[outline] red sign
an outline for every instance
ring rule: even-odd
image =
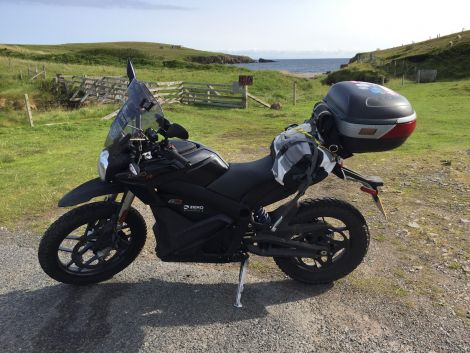
[[[253,85],[253,76],[249,75],[239,75],[239,85],[242,86],[246,86]]]

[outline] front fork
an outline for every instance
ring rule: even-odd
[[[134,201],[135,195],[130,191],[126,191],[123,196],[120,203],[119,213],[117,215],[115,227],[113,234],[113,245],[117,240],[117,236],[118,232],[122,227],[127,218],[127,216],[133,201]],[[106,201],[115,202],[117,198],[118,194],[113,194],[106,199]]]
[[[129,210],[135,197],[135,196],[131,191],[127,191],[123,196],[122,200],[121,201],[121,205],[118,216],[117,221],[117,225],[120,226],[125,222]]]

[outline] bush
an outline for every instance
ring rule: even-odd
[[[195,64],[180,60],[165,60],[162,62],[163,66],[163,67],[175,69],[197,69],[196,64]]]
[[[385,82],[388,82],[388,78],[386,73],[380,70],[369,68],[365,69],[363,68],[349,67],[344,69],[343,69],[332,72],[325,77],[326,78],[321,81],[325,84],[331,85],[338,82],[345,81],[361,81],[375,83],[382,83],[382,77],[385,77]]]

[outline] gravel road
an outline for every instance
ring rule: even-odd
[[[79,288],[54,282],[43,274],[35,258],[39,236],[0,232],[0,311],[0,351],[5,353],[16,352],[226,352],[330,352],[470,352],[469,330],[462,321],[436,309],[420,306],[416,307],[378,296],[370,296],[348,284],[347,280],[328,286],[314,287],[297,284],[276,272],[269,274],[253,270],[248,272],[248,279],[243,298],[244,309],[236,309],[232,306],[237,276],[237,267],[230,265],[204,265],[161,263],[146,249],[133,265],[110,281],[97,285]],[[372,258],[377,249],[372,245]]]

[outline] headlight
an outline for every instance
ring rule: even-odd
[[[106,177],[106,172],[108,165],[108,160],[109,154],[108,150],[104,149],[100,154],[98,161],[98,172],[100,177],[102,181],[105,181]]]

